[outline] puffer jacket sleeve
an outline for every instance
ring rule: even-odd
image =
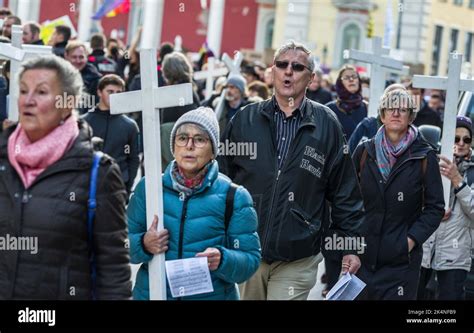
[[[227,247],[217,246],[221,253],[221,262],[215,273],[217,277],[229,283],[241,283],[249,279],[255,273],[259,266],[261,255],[260,243],[257,231],[257,215],[253,207],[252,199],[248,191],[240,185],[236,192],[234,202],[234,210],[228,227],[227,236]]]
[[[465,186],[462,190],[456,193],[456,197],[457,197],[462,210],[467,217],[466,221],[466,227],[474,228],[474,184],[470,187],[469,185]]]
[[[116,163],[106,159],[101,165],[105,164],[103,173],[99,171],[99,182],[97,185],[97,203],[96,214],[94,224],[94,246],[96,258],[96,267],[97,271],[96,286],[97,298],[106,300],[115,299],[129,299],[131,296],[131,277],[130,262],[127,238],[127,228],[125,212],[126,193],[124,184],[121,177],[120,169]]]
[[[424,208],[422,213],[409,229],[407,235],[416,242],[416,246],[420,246],[435,232],[439,225],[444,214],[444,203],[442,182],[438,163],[435,152],[433,150],[427,154],[427,167],[424,179]]]
[[[127,215],[129,231],[131,263],[136,264],[147,263],[153,258],[153,254],[146,253],[141,242],[142,236],[147,232],[146,213],[145,178],[142,178],[140,182],[138,183],[132,196],[127,210]]]

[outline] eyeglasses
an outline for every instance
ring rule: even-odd
[[[455,136],[455,143],[459,143],[461,140],[466,144],[471,144],[472,140],[472,138],[468,137],[464,137],[462,138],[458,136]]]
[[[296,62],[282,61],[275,61],[275,66],[280,69],[286,69],[290,63],[291,65],[292,70],[296,72],[301,72],[305,70],[303,69],[309,69],[307,70],[312,71],[309,67],[303,64]]]
[[[401,109],[397,108],[387,108],[389,109],[385,109],[385,112],[389,114],[394,114],[396,110],[397,111],[400,115],[404,115],[408,113],[409,111],[409,109],[404,109],[406,108]]]
[[[181,135],[177,135],[175,141],[176,145],[180,147],[184,147],[188,145],[189,140],[191,139],[193,144],[196,148],[201,148],[205,146],[210,139],[205,137],[201,135],[196,135],[193,137],[183,134],[179,134]]]
[[[347,76],[343,76],[342,75],[341,80],[345,81],[354,80],[358,80],[359,77],[356,75],[345,75]]]

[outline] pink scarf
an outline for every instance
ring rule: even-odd
[[[44,137],[32,143],[29,139],[26,133],[19,124],[8,140],[8,155],[10,163],[14,167],[24,184],[25,188],[29,188],[37,177],[47,168],[59,160],[70,148],[79,134],[79,130],[75,116],[69,116],[64,123],[60,125]]]

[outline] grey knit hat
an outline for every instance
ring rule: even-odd
[[[245,96],[246,90],[246,81],[244,77],[242,75],[238,74],[234,74],[228,77],[227,84],[230,84],[235,86],[241,92],[242,96]]]
[[[172,152],[174,156],[174,146],[176,133],[179,127],[184,124],[196,124],[202,127],[206,131],[210,138],[212,145],[213,152],[214,156],[217,156],[219,149],[219,125],[216,116],[214,112],[211,108],[205,107],[200,107],[182,115],[176,122],[171,132],[170,143],[171,152]]]

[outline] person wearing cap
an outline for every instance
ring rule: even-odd
[[[225,225],[226,199],[231,183],[230,179],[220,173],[216,157],[219,151],[219,127],[213,109],[201,107],[182,115],[175,124],[171,132],[171,150],[175,158],[167,167],[163,175],[164,227],[163,231],[156,231],[158,220],[156,215],[151,226],[147,231],[145,189],[145,180],[141,179],[134,192],[127,210],[130,238],[131,263],[140,264],[133,293],[134,299],[143,300],[149,299],[149,287],[148,264],[155,254],[165,253],[166,260],[172,260],[199,257],[207,257],[213,288],[213,292],[182,297],[183,300],[235,300],[239,298],[236,283],[244,282],[252,276],[258,267],[260,256],[260,245],[257,233],[257,218],[250,195],[244,187],[240,186],[236,190],[233,202],[233,211],[227,229]],[[167,286],[167,299],[173,299],[169,286]]]
[[[223,132],[228,123],[233,116],[242,108],[247,105],[251,103],[252,101],[248,99],[247,88],[247,83],[245,79],[242,75],[238,74],[233,74],[227,78],[227,82],[225,88],[225,92],[223,105],[223,109],[220,115],[219,122],[220,131]],[[220,98],[214,101],[214,104],[216,111],[220,104]]]
[[[386,88],[379,104],[379,115],[383,124],[372,139],[363,142],[358,145],[353,155],[354,164],[359,177],[365,208],[365,220],[360,231],[365,240],[366,248],[361,258],[362,266],[359,272],[359,278],[367,284],[360,299],[381,300],[412,300],[416,299],[422,256],[422,245],[435,231],[439,225],[444,213],[443,191],[438,162],[435,150],[421,135],[416,127],[412,125],[414,119],[416,106],[405,87],[396,83]]]
[[[442,175],[451,181],[451,191],[449,207],[438,229],[423,245],[423,253],[422,272],[420,282],[420,289],[425,288],[431,274],[436,273],[438,284],[438,300],[461,300],[465,299],[464,284],[471,267],[471,241],[470,228],[474,228],[474,163],[471,159],[472,155],[471,143],[472,139],[472,123],[469,118],[462,116],[457,116],[454,150],[454,160],[450,159],[444,156],[440,156],[439,168]]]

